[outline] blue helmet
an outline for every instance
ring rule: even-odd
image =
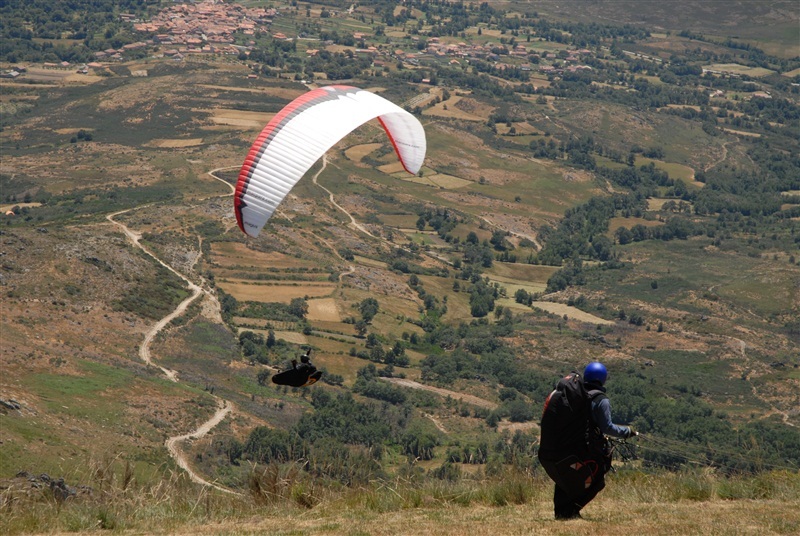
[[[601,362],[592,362],[586,366],[583,376],[585,382],[595,382],[603,385],[606,381],[608,373],[606,368]]]

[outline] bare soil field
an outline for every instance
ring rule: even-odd
[[[437,173],[424,175],[423,177],[414,176],[410,176],[405,172],[400,178],[407,181],[444,189],[455,189],[464,187],[473,184],[472,181],[449,175]]]
[[[179,148],[199,146],[203,144],[203,138],[194,138],[190,139],[157,139],[153,140],[146,145],[159,148]]]
[[[746,75],[752,77],[757,78],[769,75],[775,72],[769,69],[758,67],[751,67],[734,63],[728,63],[724,64],[713,64],[702,67],[706,70],[717,73],[726,73],[742,75]]]
[[[248,111],[216,108],[218,109],[195,109],[195,112],[211,114],[209,119],[213,126],[220,127],[228,127],[258,129],[262,128],[274,117],[275,113],[269,113]]]
[[[246,244],[234,242],[214,242],[212,246],[212,262],[224,268],[246,267],[283,269],[300,268],[310,268],[316,266],[313,262],[300,259],[278,252],[265,253],[248,248]]]
[[[522,264],[495,262],[488,273],[495,278],[514,281],[520,284],[546,284],[547,281],[560,267],[540,265]]]
[[[585,312],[575,307],[559,303],[535,301],[532,306],[550,313],[560,316],[566,315],[570,319],[594,324],[607,325],[614,325],[614,321],[606,320]]]
[[[32,208],[41,206],[41,203],[37,203],[33,202],[27,203],[21,202],[23,203],[17,203],[2,205],[0,205],[0,214],[4,214],[15,207],[19,207],[21,208],[28,207]]]
[[[27,72],[19,80],[29,80],[37,82],[60,84],[68,83],[83,84],[89,84],[97,82],[104,78],[91,74],[80,74],[76,72],[77,67],[71,67],[68,69],[48,69],[37,67],[28,67]]]
[[[228,86],[205,84],[199,84],[198,87],[220,91],[243,92],[257,94],[264,94],[272,96],[276,96],[284,98],[288,100],[292,100],[301,95],[304,92],[287,88],[277,88],[277,87],[265,89]]]
[[[405,170],[400,162],[391,162],[393,163],[386,164],[379,167],[377,169],[382,172],[389,175],[393,175],[401,173],[405,173]]]
[[[370,143],[368,144],[364,144],[353,146],[345,150],[344,155],[349,159],[357,162],[361,162],[363,158],[383,145],[382,143]]]
[[[307,318],[311,321],[336,322],[341,322],[341,317],[335,299],[331,298],[324,298],[322,299],[313,299],[308,301],[308,311]]]
[[[358,264],[378,268],[387,268],[387,263],[385,262],[374,259],[356,255],[354,259]]]
[[[283,303],[289,303],[296,298],[329,296],[336,288],[335,284],[319,283],[303,283],[295,285],[269,284],[255,284],[251,281],[233,280],[218,281],[218,286],[238,300],[243,301],[254,301],[268,303],[272,302]]]
[[[387,214],[378,216],[385,225],[401,229],[409,229],[414,227],[419,216],[412,214]]]
[[[483,105],[472,99],[456,95],[445,101],[439,103],[423,111],[423,115],[457,119],[469,121],[485,121],[494,108]]]
[[[742,136],[754,138],[760,138],[762,135],[759,133],[750,132],[732,129],[726,128],[722,128],[723,131],[726,132],[737,135]]]

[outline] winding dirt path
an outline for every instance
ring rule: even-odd
[[[175,318],[183,314],[191,303],[200,296],[204,294],[219,317],[219,302],[212,292],[198,285],[166,263],[141,243],[142,235],[113,218],[120,215],[136,209],[127,209],[106,216],[107,220],[121,228],[125,235],[139,248],[164,267],[182,279],[192,291],[191,295],[180,303],[172,312],[160,320],[146,333],[143,341],[139,348],[139,355],[142,360],[149,365],[158,366],[167,377],[174,382],[178,382],[177,372],[153,363],[150,346],[157,334]],[[207,434],[233,411],[234,407],[232,403],[212,394],[218,406],[217,410],[208,421],[204,422],[195,430],[186,434],[167,438],[165,445],[178,466],[182,468],[193,482],[216,489],[223,492],[238,495],[239,493],[205,480],[190,467],[186,455],[180,448],[180,444],[185,441],[199,439]],[[235,188],[229,183],[213,174],[226,168],[218,168],[208,172],[209,175],[230,187],[231,192],[223,196],[233,195]],[[202,238],[200,238],[199,245],[202,252]],[[136,208],[143,208],[150,205],[144,205]],[[202,253],[195,259],[196,263]]]
[[[333,193],[328,189],[319,183],[318,180],[319,175],[324,171],[327,165],[327,154],[324,154],[322,158],[322,168],[313,176],[312,180],[314,184],[323,190],[328,194],[330,203],[346,215],[347,215],[350,220],[349,227],[354,228],[376,239],[385,241],[385,240],[370,233],[364,226],[357,222],[353,216],[343,207],[336,202]]]
[[[124,224],[115,220],[114,217],[128,212],[135,209],[128,209],[108,215],[106,219],[121,228],[126,235],[134,244],[164,267],[183,279],[192,291],[191,295],[180,303],[175,310],[157,322],[145,335],[144,341],[139,348],[139,355],[142,360],[149,365],[158,366],[170,380],[177,382],[177,372],[153,363],[150,351],[150,345],[157,334],[175,318],[183,314],[190,304],[203,293],[207,292],[159,258],[140,242],[142,234],[133,231]]]
[[[202,424],[195,430],[183,435],[171,437],[166,440],[165,445],[179,467],[185,471],[193,482],[216,489],[223,492],[236,495],[242,495],[239,493],[208,481],[199,476],[190,466],[184,453],[179,447],[180,443],[189,440],[193,440],[201,438],[222,421],[234,408],[233,404],[220,398],[215,396],[218,404],[218,408],[211,419]]]
[[[713,162],[708,163],[704,168],[704,172],[708,172],[711,169],[719,165],[726,160],[728,155],[728,151],[727,146],[732,142],[726,141],[721,144],[722,154],[720,158]]]

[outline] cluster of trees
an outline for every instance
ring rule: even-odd
[[[646,197],[633,194],[615,194],[609,197],[596,197],[583,204],[568,210],[556,229],[549,228],[543,229],[542,237],[547,241],[538,255],[538,261],[546,264],[559,265],[565,260],[586,257],[606,262],[613,260],[612,243],[605,235],[610,220],[619,211],[640,209],[646,206]]]
[[[85,62],[92,60],[94,51],[121,47],[136,40],[136,36],[126,28],[126,24],[119,17],[119,13],[130,13],[144,16],[149,8],[158,6],[159,2],[151,0],[66,0],[56,3],[46,0],[31,0],[23,2],[0,2],[0,58],[11,63],[23,61],[54,61]],[[55,45],[48,40],[73,39],[71,43]]]
[[[231,312],[236,315],[248,318],[255,318],[269,320],[295,322],[304,320],[308,310],[308,304],[305,298],[293,298],[289,304],[274,302],[230,302],[230,306],[234,306],[237,308]]]
[[[753,421],[736,428],[724,413],[715,410],[698,396],[703,389],[693,389],[693,393],[673,394],[668,397],[663,396],[663,387],[659,388],[656,378],[649,378],[630,369],[627,374],[618,374],[608,387],[609,395],[613,399],[615,419],[633,424],[636,429],[660,439],[673,440],[661,448],[641,449],[644,460],[654,465],[676,468],[688,463],[699,463],[719,467],[729,472],[754,472],[765,469],[796,467],[800,461],[800,436],[778,420],[765,420]],[[671,387],[679,393],[686,390]]]

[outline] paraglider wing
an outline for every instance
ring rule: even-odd
[[[415,117],[390,101],[371,92],[349,86],[333,85],[312,90],[288,104],[265,127],[252,146],[240,171],[234,198],[234,206],[239,227],[250,236],[256,237],[279,204],[310,167],[337,142],[360,125],[377,117],[390,139],[402,165],[409,173],[416,174],[422,166],[426,150],[426,141],[423,127]]]

